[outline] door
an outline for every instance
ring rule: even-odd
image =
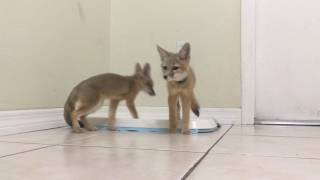
[[[256,103],[255,118],[257,123],[267,120],[271,120],[275,122],[301,122],[318,123],[320,119],[320,0],[258,0],[256,3],[256,87]]]

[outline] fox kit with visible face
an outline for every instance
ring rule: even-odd
[[[153,82],[150,73],[151,69],[149,64],[147,63],[142,70],[140,64],[136,64],[134,76],[125,76],[109,73],[94,76],[79,83],[71,92],[64,106],[64,116],[67,123],[72,126],[73,132],[78,133],[83,132],[80,128],[78,120],[80,120],[80,124],[84,125],[84,128],[90,131],[97,130],[97,128],[91,125],[86,119],[87,115],[96,111],[103,105],[104,100],[109,99],[110,101],[110,105],[108,121],[110,130],[115,130],[114,126],[117,107],[121,100],[126,100],[126,104],[133,118],[138,118],[138,114],[134,102],[136,97],[140,91],[143,91],[154,97]]]
[[[159,53],[161,58],[161,66],[163,74],[164,79],[166,79],[169,93],[168,99],[169,109],[170,132],[172,133],[176,132],[177,124],[180,117],[179,106],[179,99],[181,100],[182,106],[182,121],[181,132],[184,134],[190,134],[189,126],[190,116],[190,108],[194,113],[195,115],[199,116],[199,110],[200,108],[194,94],[193,90],[195,86],[195,77],[194,73],[192,69],[189,65],[190,59],[190,44],[186,43],[178,53],[169,52],[158,46],[157,47]]]

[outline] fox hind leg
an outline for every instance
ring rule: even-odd
[[[78,119],[80,112],[76,111],[74,111],[71,113],[72,127],[72,131],[75,133],[81,133],[84,131],[80,128],[79,124]]]
[[[102,104],[100,103],[99,98],[98,96],[92,96],[91,95],[90,100],[83,98],[78,100],[75,104],[75,109],[71,114],[72,124],[73,132],[77,133],[81,133],[82,131],[79,125],[79,123],[83,125],[84,128],[91,131],[97,129],[94,127],[87,121],[86,116],[91,113],[96,111],[97,109],[101,107]],[[80,118],[80,121],[77,120]]]
[[[97,131],[98,129],[98,128],[94,126],[90,123],[88,122],[86,114],[85,116],[80,117],[80,121],[81,121],[85,129],[89,131]]]

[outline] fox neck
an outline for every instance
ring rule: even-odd
[[[178,81],[168,81],[167,86],[168,84],[169,92],[175,93],[173,92],[178,92],[187,90],[188,91],[193,89],[195,81],[195,76],[194,78],[193,72],[191,68],[190,68],[186,71],[188,72],[188,76],[183,79],[184,80]]]
[[[188,66],[186,70],[187,76],[182,79],[183,80],[177,81],[176,80],[176,84],[178,84],[180,86],[185,86],[187,84],[191,77],[190,76],[192,73],[192,71],[190,67]]]
[[[183,86],[187,83],[188,79],[188,76],[186,77],[182,80],[180,81],[176,81],[177,84],[181,86]]]
[[[137,76],[139,75],[131,75],[133,76],[129,76],[130,80],[132,81],[132,85],[130,86],[132,86],[132,90],[134,90],[138,92],[142,90],[143,88],[142,82],[141,81],[139,77]]]

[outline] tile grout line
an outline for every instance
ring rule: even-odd
[[[2,156],[0,156],[0,159],[3,158],[12,156],[20,154],[24,154],[25,153],[39,150],[47,148],[50,148],[58,145],[48,145],[50,146],[46,146],[33,149],[20,152],[6,155]]]
[[[258,156],[260,155],[256,155],[252,157],[258,157],[273,158],[289,159],[293,159],[308,160],[320,160],[320,158],[305,157],[301,157],[285,156],[280,156],[266,155],[262,155]]]
[[[58,144],[54,144],[56,143],[50,144],[41,143],[33,142],[26,142],[16,141],[12,141],[0,140],[0,143],[16,144],[33,145],[44,145],[48,146],[53,145],[60,145]]]
[[[140,150],[153,151],[172,152],[190,153],[194,153],[197,154],[201,153],[205,153],[206,152],[198,151],[191,151],[193,150],[187,151],[183,150],[165,149],[161,149],[145,148],[127,147],[106,146],[85,145],[71,144],[58,144],[60,143],[54,144],[34,143],[32,142],[22,142],[4,141],[0,141],[0,143],[18,144],[33,145],[43,145],[47,147],[57,146],[64,147],[77,147],[90,148],[94,148],[111,149],[125,149]],[[0,157],[1,159],[1,155]]]
[[[0,143],[18,144],[35,145],[42,145],[50,147],[54,146],[67,147],[75,147],[92,148],[117,149],[125,149],[140,150],[153,151],[157,151],[168,152],[168,151],[172,152],[191,153],[195,153],[195,154],[200,153],[204,153],[206,152],[200,151],[196,151],[188,150],[190,151],[183,150],[165,149],[161,149],[145,148],[129,147],[125,147],[107,146],[87,145],[73,144],[60,144],[58,143],[54,144],[50,144],[31,142],[26,142],[8,141],[1,141],[0,139]]]
[[[37,150],[51,147],[58,146],[77,147],[99,148],[118,149],[130,149],[139,150],[158,151],[166,152],[168,151],[186,153],[193,153],[197,154],[202,153],[206,153],[206,151],[191,151],[193,150],[188,151],[182,150],[162,149],[142,148],[126,147],[122,147],[102,146],[87,145],[73,144],[63,144],[57,143],[49,144],[33,142],[26,142],[14,141],[0,140],[0,142],[7,143],[27,144],[33,144],[40,145],[44,145],[45,147],[38,148],[30,150],[24,151],[17,153],[7,155],[3,156],[0,156],[0,158],[14,155]],[[54,129],[65,128],[63,127],[55,127],[57,128],[53,128],[40,130],[25,132],[14,134],[15,135],[23,134],[27,133],[36,132]],[[222,134],[222,136],[216,141],[217,143],[220,139],[222,137],[234,126],[232,125],[226,132]],[[88,137],[84,139],[88,139],[93,137]],[[4,135],[7,136],[11,136],[9,135]]]
[[[225,133],[223,133],[221,137],[206,151],[202,157],[200,157],[200,159],[187,171],[181,179],[182,180],[184,180],[188,178],[189,176],[196,168],[209,153],[222,139],[231,129],[233,126],[232,124],[231,127],[228,129],[227,129]]]
[[[219,153],[215,152],[214,154],[219,155],[223,155],[234,156],[234,155],[238,156],[247,157],[252,158],[250,157],[257,158],[271,158],[288,159],[295,159],[299,160],[297,159],[304,160],[320,160],[320,158],[314,157],[300,157],[288,156],[284,156],[268,155],[261,155],[247,154],[243,153],[239,154],[233,153]]]
[[[0,137],[6,137],[14,135],[26,134],[27,133],[38,132],[50,130],[62,128],[68,127],[66,126],[60,126],[58,127],[51,128],[45,129],[43,129],[31,131],[22,132],[10,134],[0,135]]]
[[[8,140],[0,140],[0,142],[7,143],[27,144],[45,145],[50,147],[53,146],[58,146],[77,147],[99,148],[118,149],[128,149],[141,150],[156,151],[160,151],[164,152],[168,151],[186,153],[204,153],[207,151],[202,151],[184,150],[164,149],[143,148],[132,147],[106,146],[90,145],[72,144],[71,144],[72,142],[64,144],[65,143],[52,143],[48,144],[44,143],[32,142],[12,141]],[[100,136],[98,135],[93,135],[95,136],[90,136],[83,139],[89,139],[96,136]],[[36,130],[38,131],[34,131],[34,132],[43,131],[45,130]],[[57,128],[50,128],[53,129],[59,129]],[[232,126],[227,130],[228,131]],[[21,134],[25,134],[23,133],[18,133]],[[24,133],[28,133],[30,132],[26,132]],[[221,135],[224,136],[224,134]],[[50,130],[49,128],[48,130]]]
[[[239,134],[241,133],[237,134],[236,133],[232,134],[229,134],[229,136],[247,136],[252,137],[250,136],[263,137],[280,138],[295,138],[310,139],[319,139],[320,137],[316,137],[304,136],[306,137],[298,136],[288,136],[282,135],[284,136],[269,135],[261,135],[245,134]]]
[[[145,148],[128,147],[124,147],[108,146],[102,146],[86,145],[81,145],[65,144],[55,144],[58,146],[75,147],[93,148],[97,148],[114,149],[125,149],[138,150],[155,151],[170,152],[174,152],[189,153],[193,153],[197,154],[201,153],[201,154],[206,152],[196,151],[187,151],[181,150],[165,149],[161,149]]]

